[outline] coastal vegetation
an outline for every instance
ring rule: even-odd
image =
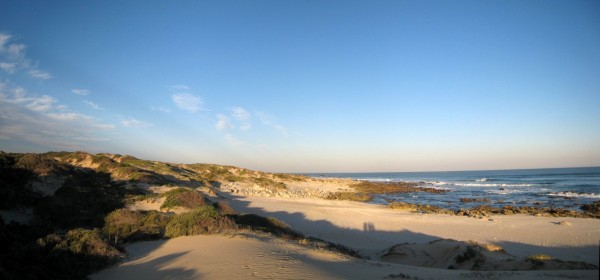
[[[160,209],[171,209],[176,207],[193,208],[209,205],[210,203],[203,195],[196,191],[186,188],[175,188],[163,194],[166,199],[160,207]]]
[[[212,206],[201,206],[190,212],[177,215],[172,218],[165,228],[165,237],[172,238],[180,236],[222,233],[232,233],[237,227],[233,219],[222,213]]]
[[[0,221],[0,273],[0,279],[82,279],[91,273],[121,260],[126,254],[124,247],[127,242],[160,239],[202,234],[243,234],[249,232],[258,232],[283,238],[314,249],[334,251],[348,256],[361,257],[356,251],[342,245],[301,234],[282,221],[275,218],[237,212],[218,196],[216,190],[223,186],[238,185],[249,189],[266,190],[269,195],[300,192],[287,184],[308,182],[310,178],[291,174],[271,174],[234,167],[206,164],[174,164],[143,160],[124,155],[56,152],[41,154],[15,154],[0,152],[0,208],[3,212]],[[478,217],[487,217],[492,214],[522,214],[600,218],[600,202],[584,205],[581,212],[570,210],[534,207],[519,207],[509,206],[498,208],[479,206],[469,209],[451,210],[429,205],[412,204],[403,202],[390,202],[388,207],[424,213],[440,213]],[[377,194],[424,192],[443,194],[444,190],[425,188],[415,183],[394,183],[351,182],[348,186],[340,186],[337,192],[314,193],[320,197],[342,200],[369,201]],[[156,210],[134,210],[133,205],[148,200],[157,204]],[[13,213],[27,213],[22,220],[10,218]],[[466,252],[458,259],[467,262],[471,253]],[[160,194],[151,192],[151,186],[162,189]],[[536,264],[545,260],[533,258]],[[307,192],[301,195],[313,195]]]
[[[134,211],[126,209],[118,209],[108,214],[105,218],[105,223],[102,232],[111,243],[115,245],[125,242],[159,239],[163,237],[165,233],[165,229],[167,225],[171,220],[173,215],[162,212],[154,211]]]
[[[258,185],[274,192],[287,189],[282,180],[304,181],[306,177],[286,174],[270,174],[233,167],[207,164],[181,165],[141,160],[134,157],[115,154],[101,154],[93,155],[82,152],[53,152],[42,154],[27,154],[7,153],[0,151],[0,209],[8,215],[8,220],[0,219],[0,275],[0,279],[83,279],[91,273],[119,261],[126,253],[123,248],[124,243],[142,240],[152,240],[189,235],[257,231],[275,235],[317,248],[337,251],[357,255],[354,251],[339,245],[303,236],[277,219],[236,213],[227,203],[220,201],[212,202],[200,192],[193,189],[199,187],[208,188],[210,194],[215,186],[235,182]],[[180,214],[158,211],[136,211],[128,209],[125,205],[148,199],[158,199],[158,195],[143,188],[149,184],[176,187],[160,195],[165,198],[159,209],[166,211],[181,208],[190,210]],[[19,212],[29,213],[26,221],[11,220],[10,215]]]

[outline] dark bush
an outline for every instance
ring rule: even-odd
[[[241,215],[232,215],[236,223],[237,224],[245,228],[267,232],[280,236],[293,239],[302,238],[303,236],[293,230],[287,225],[281,221],[275,218],[269,217],[264,217],[253,214],[245,214]]]
[[[64,174],[72,169],[71,167],[66,164],[60,162],[46,155],[42,154],[21,154],[15,158],[16,160],[14,167],[19,168],[26,169],[40,175],[47,175],[51,173],[60,174]]]
[[[164,235],[164,230],[171,218],[171,216],[157,211],[149,211],[145,212],[141,211],[133,211],[125,209],[119,209],[112,212],[106,216],[103,231],[112,243],[116,244],[120,242],[142,240],[161,239]]]
[[[236,214],[236,212],[227,202],[223,201],[218,201],[214,203],[213,206],[222,213],[228,215]]]
[[[42,254],[47,256],[47,263],[54,270],[60,272],[68,272],[69,275],[60,275],[60,278],[77,278],[81,279],[85,278],[88,274],[106,267],[108,265],[117,261],[122,255],[119,251],[107,244],[101,237],[99,230],[89,230],[79,228],[68,231],[65,235],[52,234],[38,240],[37,244],[40,248]]]
[[[175,207],[194,208],[201,206],[211,205],[208,200],[199,192],[197,191],[185,188],[176,188],[165,193],[164,195],[166,198],[160,209],[170,209]]]
[[[181,214],[173,217],[166,227],[165,233],[165,237],[169,237],[171,238],[181,236],[204,234],[209,234],[227,232],[237,229],[235,222],[227,216],[221,213],[215,208],[211,206],[202,206],[190,212]]]
[[[30,171],[22,168],[0,167],[0,209],[11,209],[17,206],[29,206],[35,203],[36,199],[41,196],[33,192],[30,186],[28,186],[28,181],[35,175]]]
[[[90,227],[102,227],[105,215],[116,209],[123,207],[123,198],[127,194],[125,189],[112,182],[109,174],[90,171],[91,172],[75,172],[66,180],[62,187],[57,190],[54,196],[45,197],[41,199],[34,211],[39,223],[46,223],[61,228]]]

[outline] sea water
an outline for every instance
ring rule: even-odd
[[[521,206],[557,207],[578,210],[582,205],[600,200],[600,167],[576,168],[528,169],[512,170],[471,171],[434,172],[399,172],[377,173],[341,173],[307,174],[312,177],[326,177],[349,178],[377,182],[415,182],[420,183],[419,187],[431,187],[449,191],[441,194],[421,192],[375,195],[373,203],[385,204],[394,201],[433,205],[451,209],[468,208],[480,205],[488,205],[496,207],[501,207],[506,205]],[[482,202],[461,202],[460,198],[488,199]]]

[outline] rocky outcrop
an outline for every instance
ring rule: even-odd
[[[487,218],[491,218],[492,215],[505,215],[524,214],[536,216],[553,217],[564,217],[587,218],[600,218],[600,214],[598,212],[594,212],[594,207],[600,203],[584,205],[582,208],[583,212],[560,208],[537,207],[525,206],[518,207],[516,206],[491,207],[486,205],[478,206],[468,209],[453,210],[429,205],[414,204],[402,202],[390,202],[387,206],[393,209],[399,210],[414,211],[422,213],[429,213],[446,214],[471,217],[480,219]]]

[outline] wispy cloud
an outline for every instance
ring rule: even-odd
[[[171,113],[171,110],[167,108],[163,107],[159,107],[161,106],[157,107],[151,107],[150,109],[153,111],[157,111],[165,113]]]
[[[289,132],[287,128],[275,122],[273,117],[265,113],[261,112],[255,112],[255,114],[259,119],[262,124],[272,128],[279,132],[283,137],[287,137],[289,136]]]
[[[228,117],[222,114],[218,114],[217,117],[217,121],[215,125],[215,128],[218,130],[222,130],[234,128],[234,127],[231,123]]]
[[[232,135],[228,133],[224,135],[227,142],[231,145],[236,146],[240,146],[245,144],[242,140],[238,139]]]
[[[28,71],[28,72],[31,77],[45,80],[50,79],[53,77],[47,72],[35,69],[31,70]]]
[[[188,111],[194,113],[198,111],[203,109],[202,107],[204,103],[202,99],[198,96],[194,95],[189,92],[190,88],[184,85],[178,85],[169,87],[170,91],[174,93],[170,96],[176,107],[180,109]]]
[[[170,90],[175,92],[188,91],[191,89],[189,86],[185,85],[172,85],[174,86],[169,86],[169,88]]]
[[[144,128],[150,127],[154,126],[150,123],[143,121],[138,120],[134,118],[131,118],[124,120],[121,122],[122,126],[132,128]]]
[[[97,144],[90,145],[86,139],[93,139],[97,141],[108,139],[104,134],[115,128],[112,124],[103,123],[88,115],[68,111],[65,105],[58,104],[57,100],[50,96],[32,94],[19,87],[9,86],[4,83],[0,83],[0,139],[18,141],[26,143],[31,143],[47,147],[51,149],[79,149],[94,150]]]
[[[15,72],[17,67],[18,66],[14,63],[0,62],[0,69],[1,69],[11,74]]]
[[[30,59],[26,55],[25,51],[27,47],[23,44],[13,43],[13,35],[6,33],[0,33],[0,69],[10,74],[14,74],[20,70],[24,70],[30,77],[44,80],[52,78],[51,74],[45,71],[38,69],[36,63],[32,63]]]
[[[47,95],[37,96],[33,96],[28,94],[25,89],[18,87],[14,88],[7,93],[3,93],[0,97],[4,102],[19,105],[34,111],[47,111],[52,109],[53,105],[56,101],[55,99]]]
[[[4,33],[0,33],[0,49],[4,49],[8,42],[11,37],[11,35]]]
[[[90,90],[85,89],[81,89],[77,88],[76,89],[72,89],[72,92],[77,95],[84,96],[86,96],[90,94]]]
[[[91,101],[85,100],[82,102],[86,104],[90,107],[96,110],[103,110],[105,109],[101,107],[95,103]]]
[[[172,99],[174,103],[178,108],[194,113],[200,110],[201,110],[203,103],[202,99],[198,96],[196,96],[186,93],[181,93],[177,94],[172,94]]]
[[[251,116],[249,112],[243,108],[241,107],[236,107],[232,108],[232,114],[233,118],[240,122],[240,130],[247,130],[251,129]]]
[[[68,113],[48,113],[47,116],[51,118],[56,120],[67,121],[88,120],[93,119],[89,116],[81,114],[70,112]]]

